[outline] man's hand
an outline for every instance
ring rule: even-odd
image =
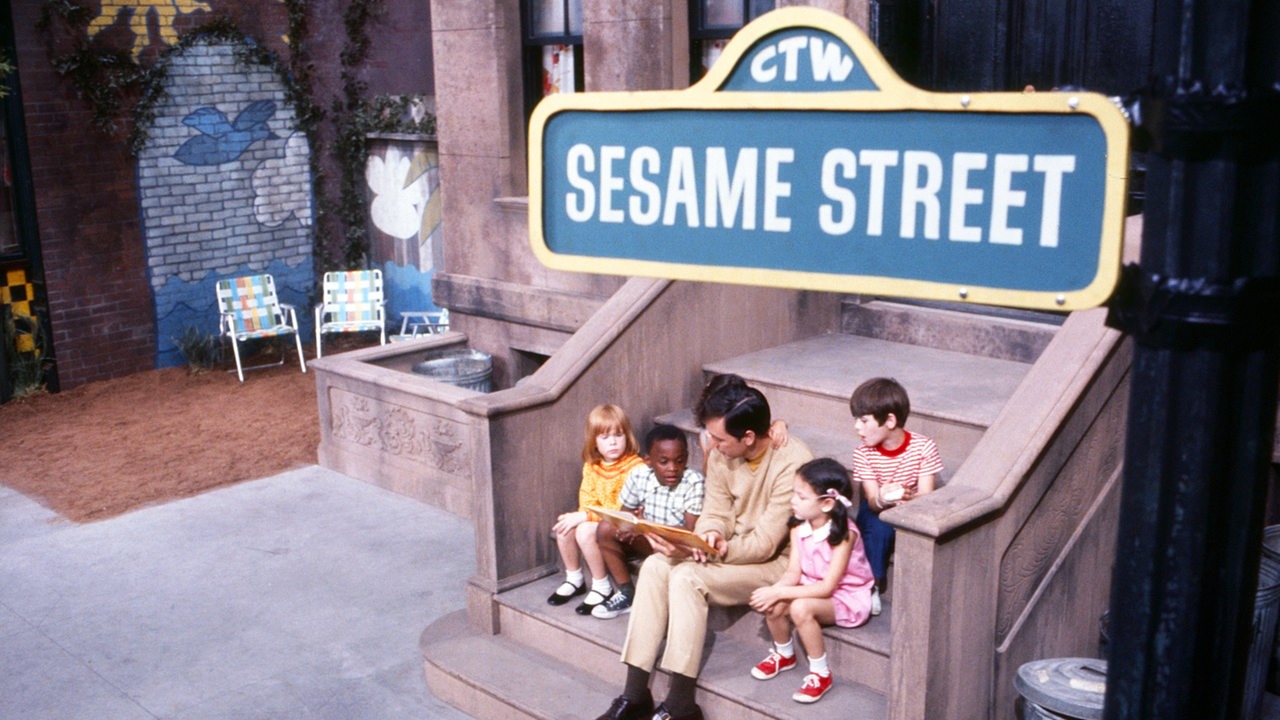
[[[724,556],[727,544],[722,535],[717,531],[712,530],[705,533],[701,536],[706,543],[713,548],[720,557]],[[708,554],[700,550],[695,549],[692,552],[693,559],[701,563],[707,563],[711,558]]]
[[[660,536],[646,532],[645,536],[648,540],[652,549],[656,552],[673,559],[684,559],[690,557],[690,552],[669,542]]]

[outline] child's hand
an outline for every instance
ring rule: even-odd
[[[915,493],[909,493],[905,486],[897,484],[882,486],[879,493],[879,503],[882,508],[887,508],[910,499]]]
[[[771,441],[771,445],[773,449],[778,449],[787,445],[789,438],[787,423],[780,419],[773,421],[769,428],[768,434]]]
[[[761,613],[767,613],[771,607],[780,600],[778,587],[771,585],[756,589],[752,593],[749,600],[749,604],[752,609]]]
[[[558,518],[552,529],[555,534],[563,536],[567,536],[579,525],[586,520],[587,516],[586,512],[582,511],[575,511],[567,513],[561,514]]]

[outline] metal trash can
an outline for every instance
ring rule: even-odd
[[[1020,667],[1014,680],[1014,684],[1023,701],[1022,720],[1098,720],[1102,718],[1105,695],[1107,664],[1104,660],[1093,658],[1060,658],[1027,662]]]
[[[413,372],[441,382],[485,393],[491,392],[492,386],[492,357],[489,353],[472,349],[448,349],[429,353],[423,361],[416,364],[411,368]]]

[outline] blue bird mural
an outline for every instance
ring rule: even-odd
[[[210,105],[196,109],[182,120],[184,124],[197,130],[199,134],[186,140],[173,155],[176,160],[189,165],[218,165],[236,160],[256,141],[278,138],[266,124],[276,113],[276,104],[269,100],[260,100],[252,103],[238,114],[233,122],[229,122],[224,112]]]

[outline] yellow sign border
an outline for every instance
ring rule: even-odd
[[[1119,108],[1106,96],[1089,92],[1008,92],[936,93],[913,87],[896,74],[870,40],[854,23],[839,15],[818,8],[792,7],[770,11],[736,33],[707,75],[686,90],[603,92],[550,95],[536,106],[529,123],[529,238],[535,257],[547,267],[561,270],[875,295],[896,296],[1044,310],[1075,310],[1101,306],[1112,294],[1120,273],[1128,164],[1128,123]],[[639,110],[783,110],[855,112],[908,111],[980,113],[1090,115],[1099,123],[1105,137],[1107,186],[1103,208],[1098,271],[1090,285],[1073,292],[1026,291],[874,276],[835,274],[721,265],[712,266],[554,253],[547,245],[543,231],[542,152],[545,127],[555,114],[567,111],[623,112]],[[847,44],[879,90],[824,92],[749,92],[720,90],[752,47],[772,33],[795,28],[810,28],[829,33]]]

